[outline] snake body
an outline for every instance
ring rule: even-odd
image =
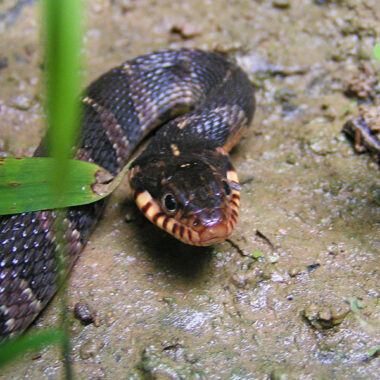
[[[197,50],[181,49],[160,51],[135,58],[109,71],[89,85],[82,100],[82,128],[75,158],[96,163],[115,175],[124,167],[138,145],[156,127],[161,126],[145,149],[134,161],[129,172],[129,179],[138,207],[154,223],[185,243],[196,245],[209,245],[225,239],[231,232],[237,220],[239,204],[239,183],[227,153],[236,143],[252,119],[255,105],[253,88],[244,72],[221,54]],[[57,214],[53,209],[0,217],[0,340],[25,330],[56,292],[59,274],[56,257],[57,245],[54,227]],[[103,211],[107,201],[103,200],[93,204],[68,208],[64,221],[65,231],[63,238],[67,254],[68,267],[72,266]],[[41,143],[34,156],[45,156],[44,143]]]

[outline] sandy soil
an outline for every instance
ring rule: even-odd
[[[243,185],[240,221],[230,240],[206,249],[187,247],[165,235],[140,216],[132,202],[127,183],[113,195],[106,213],[71,274],[69,285],[74,370],[79,379],[371,379],[380,378],[378,347],[380,322],[379,296],[380,196],[379,166],[371,155],[357,155],[341,131],[343,123],[357,114],[359,102],[378,104],[380,99],[380,63],[374,60],[372,50],[380,35],[380,3],[376,0],[297,0],[249,1],[95,0],[88,3],[85,13],[86,27],[84,42],[86,84],[111,67],[142,53],[169,47],[196,47],[223,51],[236,58],[257,86],[258,109],[249,133],[231,153]],[[42,89],[42,67],[39,6],[32,1],[0,1],[0,155],[20,156],[31,155],[43,134]],[[47,347],[36,356],[28,355],[5,369],[1,378],[26,379],[62,377],[62,365],[58,349]],[[73,315],[74,304],[84,300],[97,315],[99,323],[83,326]],[[54,300],[32,328],[36,330],[52,325],[58,318],[58,301]]]

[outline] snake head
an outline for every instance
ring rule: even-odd
[[[240,196],[240,187],[236,173],[232,166],[228,154],[221,149],[209,151],[185,153],[174,150],[175,154],[160,153],[141,156],[133,163],[129,175],[129,179],[137,205],[146,217],[155,224],[186,244],[206,246],[225,240],[231,233],[237,221]]]

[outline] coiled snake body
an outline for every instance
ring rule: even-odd
[[[155,224],[185,243],[196,245],[209,245],[225,239],[231,232],[237,220],[239,203],[239,187],[238,180],[227,153],[239,139],[251,120],[254,112],[254,93],[253,88],[243,71],[219,53],[181,49],[160,51],[135,58],[105,73],[88,87],[83,98],[82,128],[76,158],[97,163],[115,175],[120,171],[143,138],[157,126],[162,125],[145,149],[132,164],[129,179],[138,207]],[[57,290],[56,238],[54,232],[55,213],[52,209],[0,217],[0,340],[24,330],[44,307]],[[66,231],[64,237],[70,267],[86,243],[89,235],[104,210],[106,199],[93,204],[69,208],[64,222]],[[44,155],[44,144],[41,144],[34,155]]]

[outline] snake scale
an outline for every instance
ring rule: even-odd
[[[237,220],[240,196],[238,179],[227,153],[236,144],[252,119],[255,107],[254,90],[245,73],[235,64],[219,53],[190,49],[158,51],[132,59],[102,75],[87,88],[82,99],[82,126],[75,158],[97,163],[115,176],[127,162],[138,145],[156,127],[160,127],[141,154],[134,160],[129,173],[129,180],[137,205],[148,219],[184,243],[195,245],[210,245],[223,240],[230,234]],[[58,266],[56,258],[57,245],[54,228],[57,213],[52,210],[0,216],[0,340],[24,331],[46,305],[57,290]],[[89,205],[72,207],[66,211],[64,241],[70,268],[87,241],[107,202],[103,200]],[[42,142],[35,152],[35,156],[44,156],[46,151]]]

